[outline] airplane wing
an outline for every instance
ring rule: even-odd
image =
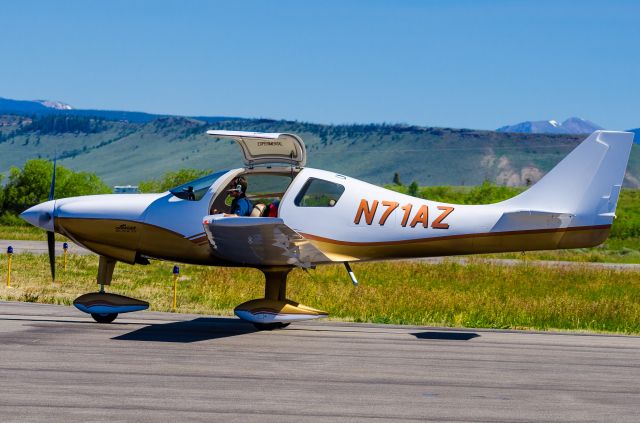
[[[294,265],[299,267],[308,268],[319,262],[327,262],[332,261],[315,247],[310,242],[288,226],[279,218],[253,217],[224,217],[224,215],[212,215],[204,218],[203,222],[204,228],[215,255],[223,259],[246,265]]]

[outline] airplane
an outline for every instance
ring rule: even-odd
[[[334,172],[306,167],[306,150],[303,140],[295,134],[210,130],[206,133],[214,140],[231,139],[239,145],[244,157],[244,168],[220,171],[157,194],[110,194],[54,199],[55,164],[49,200],[28,209],[20,215],[26,221],[47,231],[52,277],[55,281],[54,231],[99,255],[98,283],[101,290],[77,297],[73,304],[100,323],[110,323],[121,313],[146,309],[150,305],[144,301],[106,292],[104,287],[111,284],[116,262],[145,265],[152,259],[211,266],[249,267],[261,270],[266,278],[264,298],[250,300],[237,306],[234,311],[237,316],[264,330],[282,329],[292,322],[327,317],[327,312],[300,304],[286,297],[287,274],[295,268],[309,269],[319,265],[343,263],[354,285],[358,283],[349,263],[374,260],[593,247],[603,242],[610,232],[633,141],[633,133],[596,130],[532,187],[508,200],[486,205],[458,205],[412,197]],[[229,190],[240,175],[249,183],[246,195],[254,205],[250,216],[229,216]]]

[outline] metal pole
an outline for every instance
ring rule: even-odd
[[[64,249],[63,257],[64,271],[68,270],[67,269],[67,259],[68,247],[68,243],[64,242],[63,245],[63,251]]]
[[[177,265],[173,267],[173,283],[174,281],[173,288],[173,298],[172,311],[175,312],[177,308],[177,284],[179,273],[179,265],[178,267]]]
[[[11,279],[11,270],[12,262],[13,248],[14,247],[10,246],[7,248],[8,262],[8,268],[7,283],[7,287],[10,287]]]

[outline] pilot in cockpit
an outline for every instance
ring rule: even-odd
[[[247,182],[245,178],[241,177],[237,177],[231,182],[231,187],[228,191],[229,195],[233,198],[230,208],[230,215],[241,216],[248,216],[252,213],[253,206],[249,199],[246,198]]]

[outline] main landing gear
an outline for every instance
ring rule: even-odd
[[[105,285],[110,285],[115,267],[116,260],[102,256],[100,256],[99,263],[97,281],[100,286],[100,291],[98,292],[84,294],[74,300],[74,306],[80,310],[91,315],[94,320],[99,323],[110,323],[114,321],[120,313],[124,313],[148,309],[149,305],[147,302],[140,300],[116,294],[107,293],[103,290]]]
[[[264,298],[251,300],[240,305],[235,308],[234,312],[239,318],[250,322],[259,330],[268,330],[281,329],[286,327],[292,322],[327,317],[329,313],[308,307],[290,300],[286,299],[286,287],[287,275],[291,271],[292,267],[277,266],[259,269],[265,274],[265,294]]]

